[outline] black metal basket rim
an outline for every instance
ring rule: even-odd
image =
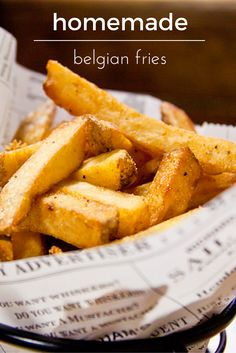
[[[50,337],[13,328],[4,324],[0,324],[0,340],[20,346],[43,351],[52,352],[138,352],[154,352],[159,344],[163,346],[171,341],[174,347],[175,342],[181,342],[185,344],[192,344],[210,338],[223,331],[232,321],[236,314],[236,297],[231,302],[221,313],[214,316],[207,321],[189,329],[162,337],[148,339],[126,340],[110,342],[92,341],[66,339]]]

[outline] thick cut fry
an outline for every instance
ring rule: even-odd
[[[142,231],[130,236],[128,236],[118,240],[115,240],[114,243],[121,243],[134,240],[148,236],[155,235],[161,232],[173,227],[179,223],[181,221],[187,218],[198,211],[199,211],[200,207],[195,209],[191,210],[178,216],[176,216],[167,220]]]
[[[0,262],[8,261],[12,261],[13,259],[13,253],[12,244],[10,240],[10,238],[6,239],[4,238],[6,237],[0,237]]]
[[[132,144],[116,127],[109,123],[104,121],[99,121],[91,116],[87,116],[88,121],[87,134],[87,142],[85,148],[85,155],[88,157],[100,154],[101,153],[118,148],[129,150],[132,148]],[[14,147],[8,147],[8,151],[0,152],[0,187],[4,186],[13,174],[22,166],[25,161],[31,157],[31,155],[37,151],[41,145],[42,141],[34,144],[15,149]]]
[[[189,209],[192,209],[204,204],[217,195],[221,192],[233,185],[236,181],[236,174],[230,173],[223,173],[218,175],[202,175],[199,180],[189,203]],[[151,183],[149,182],[132,188],[126,189],[126,192],[131,193],[135,195],[141,196],[145,196],[148,194]]]
[[[169,152],[181,147],[189,147],[199,161],[201,166],[206,173],[211,174],[216,174],[224,172],[236,172],[236,144],[217,138],[211,138],[197,135],[193,132],[171,126],[148,117],[119,102],[107,92],[100,89],[93,84],[75,74],[55,61],[50,60],[47,65],[48,76],[44,84],[44,88],[47,94],[55,103],[64,108],[74,115],[87,114],[94,114],[100,119],[109,121],[113,123],[136,145],[142,150],[150,154],[155,158],[161,155],[165,152]]]
[[[1,187],[5,185],[12,176],[25,162],[28,159],[39,149],[40,145],[40,143],[36,143],[31,145],[19,148],[14,150],[2,152],[0,152],[0,185]]]
[[[161,106],[160,106],[162,121],[167,124],[170,125],[187,130],[191,131],[196,132],[194,124],[187,114],[182,110],[176,106],[170,103],[166,102],[162,102]]]
[[[136,184],[138,184],[143,183],[147,181],[152,180],[158,169],[160,164],[160,160],[156,159],[152,159],[148,161],[142,166],[138,168],[138,175]]]
[[[34,197],[47,191],[50,187],[66,177],[79,167],[83,160],[84,154],[87,119],[77,118],[72,121],[63,124],[53,131],[49,137],[43,141],[40,147],[21,167],[12,177],[2,190],[0,194],[0,234],[7,231],[11,232],[11,227],[17,224],[27,215]]]
[[[200,179],[194,192],[190,202],[189,208],[194,208],[204,204],[217,195],[221,192],[233,185],[236,181],[236,174],[230,173],[221,173],[223,174],[215,175],[203,175]]]
[[[95,201],[100,202],[105,205],[111,205],[116,207],[119,211],[119,226],[117,236],[119,238],[131,234],[135,233],[140,230],[147,228],[149,224],[149,219],[148,208],[143,198],[141,197],[107,189],[100,187],[84,182],[69,182],[63,184],[56,189],[57,192],[61,192],[67,194],[73,195],[75,197],[84,197]]]
[[[46,248],[44,239],[42,235],[38,233],[27,231],[22,231],[20,232],[12,233],[11,236],[13,250],[13,254],[14,260],[27,258],[32,257],[45,255],[46,253]]]
[[[70,195],[58,194],[40,196],[33,205],[27,217],[18,225],[17,229],[29,230],[46,234],[51,235],[68,243],[80,248],[85,248],[104,244],[115,238],[118,226],[118,212],[115,207],[109,206],[80,197],[76,198]]]
[[[86,181],[92,184],[105,187],[109,189],[115,190],[119,190],[123,188],[132,184],[136,179],[137,173],[137,169],[135,164],[129,154],[126,150],[116,150],[101,154],[95,157],[93,157],[83,162],[82,166],[72,176],[73,179],[80,181]]]
[[[137,148],[138,147],[133,146],[129,151],[129,155],[130,154],[132,158],[135,162],[138,168],[142,166],[148,161],[151,159],[151,156],[148,154],[144,152]]]
[[[36,110],[30,113],[21,123],[15,135],[15,139],[20,140],[28,144],[32,144],[40,141],[45,138],[48,134],[51,128],[53,120],[55,116],[56,110],[56,106],[52,101],[48,100],[43,104]]]
[[[6,145],[4,149],[6,150],[4,151],[12,151],[17,149],[22,148],[27,146],[28,145],[20,140],[17,140],[15,139],[13,140],[7,145]]]
[[[105,121],[100,121],[93,116],[88,114],[84,116],[89,120],[87,136],[88,136],[87,141],[86,152],[88,156],[94,156],[106,152],[117,149],[124,149],[128,151],[132,149],[132,144],[128,138],[113,124]]]
[[[200,176],[200,167],[198,162],[191,151],[187,148],[182,148],[175,151],[165,154],[155,177],[149,188],[148,194],[145,196],[149,206],[150,218],[150,224],[153,225],[157,224],[166,219],[179,215],[187,210],[191,198]]]
[[[127,193],[136,195],[141,196],[145,196],[149,193],[149,189],[151,185],[151,182],[150,182],[143,184],[133,187],[126,189],[125,192],[127,192]]]

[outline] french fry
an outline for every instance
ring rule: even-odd
[[[103,153],[117,149],[123,149],[129,151],[133,151],[133,145],[129,139],[113,124],[109,122],[105,121],[100,121],[90,114],[85,114],[87,115],[82,116],[88,120],[86,137],[85,156],[88,158],[92,156],[96,156]]]
[[[52,246],[49,250],[49,254],[52,255],[60,254],[63,253],[62,249],[56,246]]]
[[[140,150],[140,149],[133,145],[134,146],[130,149],[129,150],[129,154],[130,154],[132,158],[135,162],[138,168],[141,167],[147,162],[151,159],[151,156],[148,154]]]
[[[151,185],[151,182],[147,182],[149,183],[146,183],[133,187],[127,189],[124,191],[130,194],[132,194],[140,196],[145,196],[149,193],[149,189]]]
[[[87,138],[87,143],[85,147],[85,155],[88,157],[100,154],[109,150],[113,150],[117,148],[122,148],[128,150],[132,148],[132,144],[116,127],[109,123],[105,122],[100,122],[91,116],[87,116],[88,121],[87,134],[89,136],[91,136]],[[42,142],[38,142],[31,145],[27,145],[20,147],[21,143],[15,142],[9,146],[5,152],[0,152],[0,187],[4,186],[10,178],[24,163],[28,159],[38,150]]]
[[[80,166],[84,158],[86,134],[87,119],[77,118],[72,121],[62,124],[52,132],[48,138],[43,141],[40,147],[20,168],[11,178],[7,184],[3,188],[0,194],[0,233],[11,232],[11,228],[17,224],[27,215],[34,197],[47,191],[50,187],[71,174],[74,170]]]
[[[72,175],[72,179],[79,181],[86,181],[94,185],[101,186],[109,189],[116,190],[120,190],[125,187],[131,185],[136,179],[137,173],[137,169],[135,164],[129,154],[126,150],[116,150],[101,154],[95,157],[93,157],[83,162],[82,166]]]
[[[47,94],[55,103],[69,111],[72,115],[89,114],[95,114],[99,119],[109,121],[113,123],[138,147],[145,152],[151,154],[154,158],[181,147],[189,147],[199,161],[201,166],[205,173],[212,174],[218,174],[224,172],[236,172],[236,144],[222,139],[206,137],[198,135],[193,132],[171,126],[148,117],[119,102],[107,92],[100,89],[93,84],[87,81],[61,65],[58,62],[50,60],[47,65],[48,76],[44,84],[44,89]]]
[[[3,187],[17,170],[24,164],[26,160],[30,158],[39,148],[41,144],[42,143],[36,143],[31,145],[30,145],[8,151],[0,152],[0,186]]]
[[[221,192],[233,185],[236,181],[236,174],[230,173],[221,173],[223,174],[215,175],[203,175],[200,179],[194,192],[190,202],[189,208],[194,208],[207,202],[211,199],[213,198]]]
[[[93,156],[106,152],[117,149],[124,149],[128,151],[132,149],[133,146],[130,140],[113,124],[106,121],[100,121],[91,115],[85,115],[89,122],[88,126],[87,133],[88,138],[87,139],[86,154],[88,157]]]
[[[191,131],[196,132],[196,130],[194,124],[187,114],[182,110],[176,106],[170,103],[166,102],[162,102],[160,108],[162,121],[167,124],[173,126],[187,130]]]
[[[182,148],[175,151],[165,154],[160,164],[160,166],[155,177],[150,186],[147,194],[145,197],[149,206],[150,220],[150,225],[154,225],[185,212],[188,208],[191,198],[200,176],[201,170],[198,162],[191,151],[187,148]]]
[[[183,220],[187,218],[193,214],[199,211],[200,207],[195,209],[194,209],[182,214],[169,219],[156,225],[150,227],[133,235],[124,237],[125,238],[114,240],[114,243],[122,243],[136,240],[137,239],[157,234],[173,227]]]
[[[0,262],[8,261],[12,261],[13,259],[13,253],[12,244],[9,237],[7,240],[7,237],[1,236],[0,239]]]
[[[47,136],[51,128],[53,120],[55,116],[56,110],[56,106],[52,101],[48,100],[39,107],[34,111],[29,114],[21,123],[16,133],[14,138],[23,142],[27,144],[33,144],[42,140]]]
[[[14,260],[27,258],[32,257],[45,255],[46,253],[46,248],[44,239],[42,235],[38,233],[27,231],[22,231],[20,232],[12,233],[11,236]]]
[[[4,150],[7,151],[11,151],[16,150],[20,148],[26,147],[28,145],[20,140],[13,139],[9,144],[5,146]]]
[[[207,202],[211,199],[216,196],[221,192],[233,185],[236,181],[236,174],[230,173],[224,173],[217,175],[202,175],[199,180],[189,203],[189,209],[193,209]],[[132,194],[145,197],[148,194],[151,182],[147,183],[126,189],[125,191]]]
[[[156,173],[159,167],[160,163],[161,160],[156,159],[152,159],[148,161],[142,166],[138,169],[138,175],[136,184],[144,183],[145,182],[152,179]]]
[[[62,240],[79,248],[86,248],[104,244],[115,238],[118,226],[118,212],[115,207],[104,205],[98,202],[92,201],[82,197],[78,197],[76,198],[70,195],[56,193],[54,194],[40,196],[33,205],[27,217],[17,226],[16,230],[29,230],[33,232],[38,232],[50,235],[54,237]]]
[[[141,197],[107,189],[100,187],[84,182],[69,182],[67,183],[63,183],[56,188],[56,192],[60,192],[62,193],[71,195],[75,197],[84,197],[90,200],[100,202],[105,205],[111,205],[117,208],[119,212],[119,225],[118,230],[117,237],[120,238],[127,235],[136,233],[138,231],[144,229],[149,226],[149,219],[148,208],[143,198]]]

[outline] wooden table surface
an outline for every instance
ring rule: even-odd
[[[15,35],[18,41],[18,62],[30,68],[45,73],[45,65],[49,58],[56,59],[100,86],[107,88],[149,93],[162,99],[168,100],[185,109],[196,122],[208,121],[232,124],[236,124],[236,1],[177,1],[96,1],[42,1],[1,0],[0,11],[0,24]],[[175,17],[186,17],[189,23],[187,31],[183,32],[124,32],[96,31],[78,32],[64,31],[52,32],[52,17],[53,11],[64,17],[97,17],[101,16],[107,19],[111,17],[162,17],[173,11]],[[143,53],[167,57],[167,65],[110,65],[100,71],[95,65],[73,65],[73,50],[76,49],[82,55],[90,55],[94,47],[99,55],[103,55],[109,52],[112,55],[127,55],[131,58],[140,47]],[[68,39],[147,39],[206,39],[204,43],[177,42],[153,43],[128,42],[116,43],[112,42],[106,43],[36,43],[32,41],[37,38]]]

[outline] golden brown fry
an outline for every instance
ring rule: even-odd
[[[84,197],[90,200],[100,202],[105,205],[111,205],[117,208],[119,212],[119,226],[117,236],[119,238],[127,235],[136,233],[138,231],[146,228],[149,224],[149,219],[148,208],[143,198],[141,197],[107,189],[100,187],[84,182],[70,182],[66,183],[62,183],[55,191],[71,195],[75,197]]]
[[[141,196],[146,196],[148,194],[151,183],[152,182],[148,182],[148,183],[143,184],[133,187],[126,189],[125,192],[127,192],[127,193],[136,195]]]
[[[189,208],[192,209],[204,204],[217,195],[221,192],[233,185],[236,181],[236,174],[232,173],[223,173],[218,175],[205,175],[207,174],[201,176],[194,191],[189,204]],[[132,188],[126,189],[126,192],[131,193],[135,195],[142,196],[147,196],[151,182],[140,185],[136,186]]]
[[[13,253],[14,260],[27,258],[32,257],[45,255],[46,253],[46,248],[44,239],[42,235],[38,233],[27,231],[22,231],[20,232],[12,233],[11,236],[12,241]]]
[[[236,174],[230,173],[221,173],[223,174],[215,175],[203,175],[200,179],[194,192],[190,202],[189,208],[194,208],[204,204],[217,195],[221,192],[233,185],[236,181]]]
[[[106,122],[100,122],[91,116],[87,116],[88,121],[87,133],[86,137],[87,141],[85,149],[86,149],[85,153],[87,157],[93,156],[107,151],[108,150],[113,150],[117,148],[122,148],[127,150],[131,149],[132,145],[130,141],[115,127],[111,124]],[[21,147],[22,143],[14,142],[13,145],[9,145],[7,152],[0,152],[0,187],[5,185],[10,178],[23,164],[34,153],[38,150],[42,142],[38,142],[34,144],[30,145],[26,145]]]
[[[56,194],[58,193],[39,197],[33,205],[26,219],[17,226],[18,230],[29,230],[46,234],[51,235],[68,243],[80,248],[85,248],[104,244],[115,238],[118,226],[118,212],[116,208],[111,206],[103,205],[100,203],[92,201],[82,197],[76,198],[70,195]]]
[[[179,215],[187,210],[191,198],[200,176],[200,167],[198,162],[191,151],[187,148],[182,148],[175,151],[165,154],[155,177],[149,188],[146,198],[149,207],[150,217],[150,224],[153,225],[157,224],[164,220]]]
[[[160,164],[161,160],[156,159],[152,159],[148,161],[142,166],[138,168],[138,176],[136,184],[144,183],[145,182],[149,180],[152,180],[158,169]]]
[[[47,65],[48,76],[44,84],[44,88],[48,96],[55,101],[55,103],[64,108],[74,115],[87,114],[94,114],[100,119],[109,121],[113,123],[137,146],[142,150],[150,154],[155,158],[160,156],[165,152],[169,152],[181,147],[189,147],[199,161],[201,166],[206,173],[211,174],[216,174],[224,172],[236,172],[236,144],[231,142],[216,138],[212,138],[198,135],[193,132],[171,126],[153,119],[141,114],[119,102],[107,92],[100,89],[93,84],[75,74],[55,61],[50,60]]]
[[[166,102],[162,102],[160,107],[162,120],[164,123],[180,128],[191,131],[196,132],[196,130],[194,124],[187,114],[182,110],[176,106],[170,103]]]
[[[40,145],[40,143],[35,143],[35,144],[8,151],[0,152],[0,185],[1,187],[5,185],[12,176],[25,162],[28,159],[39,149]]]
[[[142,151],[135,146],[134,146],[129,150],[129,154],[130,154],[132,158],[135,162],[138,168],[142,166],[148,161],[151,159],[151,156],[148,154]]]
[[[43,141],[40,147],[20,168],[11,178],[7,184],[3,188],[0,194],[0,233],[11,232],[11,228],[18,223],[27,215],[34,197],[47,191],[50,187],[66,177],[77,168],[82,163],[84,156],[86,133],[86,128],[88,120],[81,117],[67,123],[61,125],[51,133],[49,137]]]
[[[132,144],[126,136],[121,132],[119,130],[115,125],[105,121],[100,121],[91,115],[85,115],[89,122],[87,132],[86,156],[90,157],[91,156],[95,156],[102,153],[117,149],[123,149],[128,151],[132,149]]]
[[[49,254],[52,255],[60,254],[63,253],[62,249],[56,246],[52,246],[49,250]]]
[[[11,151],[16,150],[20,148],[26,147],[28,145],[20,140],[18,140],[14,139],[14,140],[9,143],[9,144],[5,146],[5,151]]]
[[[97,156],[84,161],[82,165],[79,170],[72,174],[72,178],[78,181],[86,181],[94,185],[101,186],[114,190],[119,190],[127,186],[132,184],[136,179],[137,173],[137,169],[135,164],[129,154],[126,150],[115,150],[110,152],[104,153]]]
[[[148,236],[155,235],[161,232],[173,227],[181,221],[187,218],[196,212],[201,208],[196,208],[180,215],[176,216],[158,224],[148,228],[142,231],[130,236],[128,236],[118,240],[115,240],[114,243],[121,243],[131,241]]]
[[[12,244],[10,240],[10,238],[6,239],[8,237],[0,237],[0,262],[8,261],[12,261],[13,259],[13,255]]]
[[[48,100],[40,106],[34,111],[29,114],[21,123],[15,135],[15,139],[20,140],[28,144],[32,144],[40,141],[44,139],[48,134],[51,128],[53,120],[55,116],[56,110],[56,106],[52,101]]]

